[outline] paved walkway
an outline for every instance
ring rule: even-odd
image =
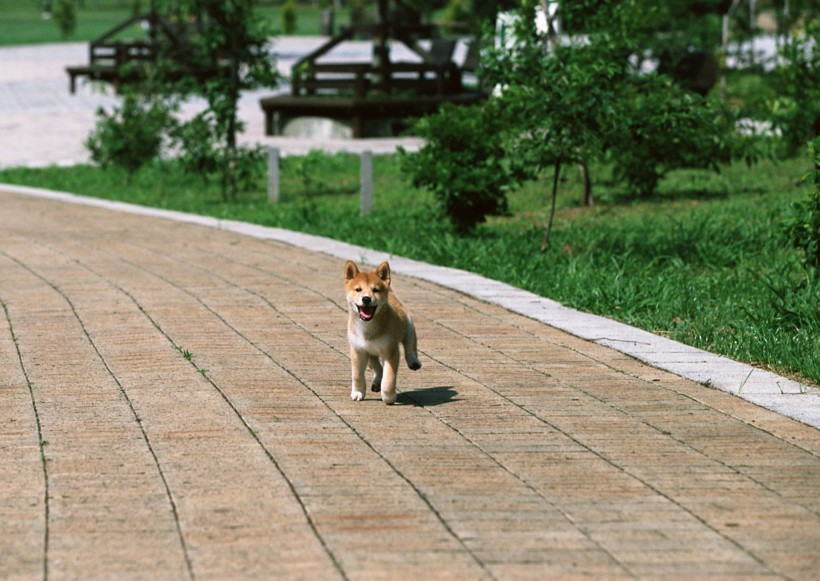
[[[112,211],[107,203],[66,204],[62,197],[21,196],[0,185],[0,579],[78,578],[535,579],[595,576],[603,578],[818,578],[820,559],[820,431],[820,399],[798,384],[596,317],[590,316],[474,276],[392,257],[399,293],[416,314],[424,369],[399,374],[400,404],[389,409],[375,398],[351,403],[340,268],[345,257],[376,263],[384,255],[313,237],[183,215],[172,223],[160,211]],[[86,86],[70,97],[63,67],[85,59],[86,44],[0,49],[0,166],[72,163],[86,159],[82,144],[97,108],[115,100]],[[249,126],[244,139],[298,154],[318,146],[313,141],[264,137],[256,94],[244,98],[240,109]],[[413,140],[339,140],[320,143],[322,148],[388,150]],[[282,68],[322,39],[281,39],[277,50]],[[743,395],[781,415],[733,396]]]
[[[375,398],[350,402],[340,258],[271,240],[183,222],[0,192],[0,579],[105,579],[481,579],[618,578],[817,579],[820,563],[820,431],[725,393],[643,364],[629,356],[456,291],[396,271],[395,287],[417,319],[423,370],[399,372],[399,404],[389,408]]]

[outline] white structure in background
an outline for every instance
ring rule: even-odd
[[[515,34],[515,27],[520,15],[507,11],[498,13],[495,26],[496,34],[495,43],[496,47],[503,47],[506,49],[511,49],[516,46],[517,42]],[[548,20],[546,15],[549,14],[553,25],[553,30],[556,35],[560,33],[560,23],[557,17],[558,9],[558,4],[557,0],[541,0],[541,5],[535,8],[535,25],[538,32],[544,34],[548,33]]]

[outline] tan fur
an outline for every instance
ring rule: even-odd
[[[382,401],[390,406],[396,399],[396,379],[400,358],[400,343],[404,348],[405,359],[409,368],[415,371],[421,367],[417,352],[416,331],[410,315],[406,308],[391,290],[391,276],[388,262],[382,262],[376,270],[371,272],[362,272],[353,261],[349,260],[345,263],[344,280],[349,313],[348,322],[348,337],[351,355],[352,383],[351,398],[357,402],[365,398],[365,371],[368,366],[376,373],[371,390],[381,392]]]

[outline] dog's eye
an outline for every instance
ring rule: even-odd
[[[362,288],[361,287],[357,287],[355,290],[355,292],[361,292],[362,290]]]

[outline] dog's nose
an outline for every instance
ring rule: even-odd
[[[362,301],[363,305],[369,305],[372,299],[368,296],[364,296],[363,298],[362,296]]]

